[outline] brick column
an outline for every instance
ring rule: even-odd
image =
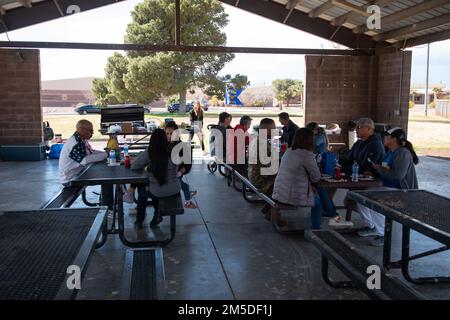
[[[332,137],[332,142],[348,142],[347,129],[347,125],[348,121],[371,115],[376,103],[377,79],[377,72],[374,71],[377,65],[375,57],[363,56],[306,56],[305,115],[305,124],[314,121],[320,124],[333,123],[337,123],[343,129],[342,134],[338,137]]]
[[[40,67],[39,50],[30,50],[0,49],[0,145],[23,145],[38,144],[43,141],[42,116],[42,112],[40,102]]]

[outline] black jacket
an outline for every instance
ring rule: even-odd
[[[351,150],[350,154],[351,166],[356,159],[359,166],[359,172],[362,173],[373,170],[371,164],[367,160],[369,157],[373,163],[381,164],[383,160],[385,155],[385,150],[381,138],[379,134],[376,133],[364,141],[359,139],[354,145]]]
[[[288,143],[288,147],[291,147],[296,130],[300,128],[294,123],[290,120],[289,121],[288,125],[283,127],[283,131],[281,139],[282,144],[283,143]]]

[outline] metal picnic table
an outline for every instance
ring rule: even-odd
[[[69,186],[89,186],[100,185],[102,190],[102,195],[104,195],[106,189],[114,188],[113,211],[112,225],[108,232],[110,234],[119,234],[120,239],[124,245],[131,247],[149,247],[153,246],[164,245],[168,243],[173,239],[176,220],[172,215],[170,220],[171,226],[171,235],[168,239],[160,240],[139,241],[135,242],[128,240],[125,236],[125,224],[124,219],[123,196],[124,190],[123,186],[126,184],[148,184],[148,174],[144,169],[140,170],[133,170],[122,165],[113,166],[109,166],[104,162],[98,162],[90,165],[83,171],[69,182]],[[102,196],[101,205],[110,205]],[[116,220],[118,220],[118,230],[116,227]],[[106,233],[103,240],[101,241],[106,241]]]
[[[86,270],[90,257],[94,250],[101,233],[102,226],[106,219],[106,207],[99,207],[95,208],[81,208],[47,209],[28,211],[12,211],[0,212],[0,299],[29,300],[74,299],[78,293],[78,289],[69,289],[68,284],[70,275],[68,271],[68,266],[76,266],[80,268],[80,282]]]
[[[430,277],[413,278],[410,274],[409,269],[409,262],[421,258],[450,249],[450,199],[425,190],[378,190],[376,191],[357,191],[349,192],[347,196],[350,200],[361,204],[385,216],[386,217],[385,228],[385,238],[383,252],[383,265],[387,268],[400,268],[405,278],[409,281],[415,283],[427,283],[450,282],[450,277],[442,277],[438,276]],[[410,255],[410,231],[411,229],[432,239],[443,244],[443,246],[438,248],[426,251],[419,254]],[[402,225],[402,239],[401,260],[392,262],[391,258],[392,227],[393,220]]]

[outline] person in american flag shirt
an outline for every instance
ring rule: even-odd
[[[59,162],[59,177],[62,184],[66,186],[69,181],[83,170],[88,164],[103,161],[108,157],[105,151],[93,150],[88,141],[92,136],[94,132],[92,123],[89,121],[84,119],[77,122],[76,127],[76,131],[65,143],[61,151]]]

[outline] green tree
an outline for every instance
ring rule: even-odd
[[[226,63],[234,58],[234,54],[226,53],[154,52],[133,51],[127,51],[126,56],[116,53],[108,61],[106,69],[106,77],[110,92],[116,96],[120,102],[130,102],[149,103],[161,95],[168,96],[179,93],[180,99],[180,113],[185,111],[187,89],[191,90],[196,86],[203,87],[207,82],[218,80],[218,73]],[[226,36],[222,29],[228,24],[228,19],[223,7],[218,0],[181,0],[181,44],[193,46],[226,46]],[[128,25],[124,43],[133,44],[150,44],[173,45],[175,41],[175,0],[146,0],[137,5],[131,14],[132,22]]]
[[[202,88],[207,95],[212,96],[216,96],[220,100],[224,100],[226,83],[232,83],[235,87],[235,88],[239,90],[243,90],[247,88],[250,84],[248,77],[244,75],[238,74],[232,77],[232,76],[228,74],[220,77],[212,77],[208,80],[202,82],[205,84]]]
[[[118,102],[117,98],[111,93],[109,89],[109,85],[108,81],[104,78],[97,78],[93,80],[93,91],[94,95],[96,98],[96,104],[99,105],[103,107],[109,104],[117,104]]]
[[[300,96],[303,91],[303,83],[301,80],[289,79],[277,79],[272,82],[272,86],[275,92],[276,97],[280,104],[280,109],[282,109],[282,104],[285,100],[288,108],[289,106],[290,100],[295,97]]]

